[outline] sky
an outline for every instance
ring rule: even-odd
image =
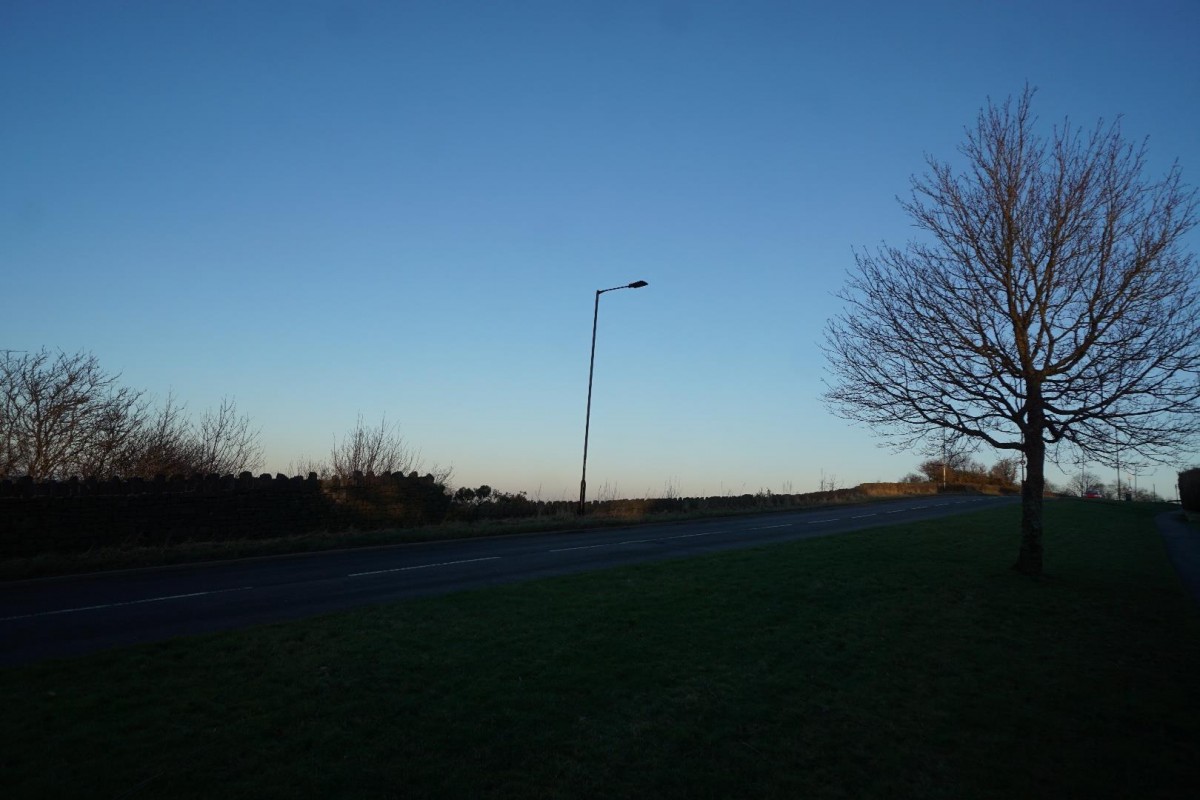
[[[452,467],[454,486],[492,486],[546,500],[578,497],[595,291],[645,279],[647,288],[606,293],[600,298],[588,462],[590,498],[814,491],[824,479],[842,486],[901,479],[923,456],[883,449],[874,435],[835,416],[820,400],[828,375],[820,341],[856,251],[909,241],[914,231],[897,202],[930,156],[951,161],[982,106],[1036,86],[1034,109],[1046,126],[1065,118],[1086,126],[1121,115],[1127,137],[1147,137],[1152,175],[1179,161],[1187,183],[1200,184],[1200,4],[1193,0],[945,2],[600,2],[109,1],[3,0],[0,17],[0,349],[90,351],[125,384],[162,398],[171,392],[196,413],[230,398],[261,428],[265,472],[286,472],[303,458],[322,459],[358,419],[393,422],[426,466]],[[1173,497],[1174,469],[1138,478]]]

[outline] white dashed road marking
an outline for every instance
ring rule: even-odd
[[[10,621],[66,614],[151,603],[225,593],[251,590],[255,587],[238,587],[240,588],[197,592],[177,595],[157,597],[89,606],[54,610],[0,618],[0,621]]]
[[[390,573],[409,571],[438,567],[470,563],[494,560],[502,558],[497,556],[436,563],[405,567],[355,573],[351,573],[346,577],[356,577]]]

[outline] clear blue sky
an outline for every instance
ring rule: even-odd
[[[0,348],[89,350],[127,383],[163,397],[170,390],[197,412],[230,395],[261,427],[268,471],[282,471],[299,456],[322,457],[357,418],[394,420],[428,464],[453,465],[456,482],[555,498],[577,495],[594,291],[642,278],[651,286],[602,296],[588,475],[591,492],[626,496],[814,490],[824,471],[844,484],[900,478],[920,461],[917,454],[893,454],[822,407],[821,333],[856,248],[904,242],[912,231],[896,202],[927,153],[949,159],[982,105],[1035,84],[1041,120],[1086,123],[1123,113],[1128,136],[1147,136],[1156,172],[1178,158],[1191,184],[1200,183],[1200,4],[1193,0],[960,2],[452,2],[138,2],[3,0],[0,14]],[[1162,469],[1146,482],[1171,492],[1174,472]]]

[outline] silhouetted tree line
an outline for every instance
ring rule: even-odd
[[[942,488],[922,479],[912,483],[877,483],[806,493],[780,493],[764,490],[755,493],[686,497],[678,496],[593,500],[587,502],[587,515],[630,519],[659,514],[689,512],[767,511],[860,501],[872,497],[938,493]],[[499,492],[486,484],[476,488],[462,487],[453,492],[446,520],[466,522],[543,517],[575,517],[578,507],[576,500],[530,500],[525,492],[509,493]],[[951,491],[960,491],[971,487],[953,483],[947,488]]]
[[[910,473],[902,480],[906,483],[934,483],[961,486],[979,486],[990,485],[1007,488],[1016,488],[1019,483],[1019,461],[1015,458],[1001,458],[989,468],[965,454],[949,454],[945,459],[938,458],[928,459],[919,465],[918,472]]]
[[[565,501],[559,502],[531,501],[525,492],[508,493],[493,490],[489,485],[484,484],[477,488],[460,487],[453,493],[448,516],[448,520],[470,522],[483,520],[520,519],[557,513],[568,505]]]

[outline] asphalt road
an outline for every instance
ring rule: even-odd
[[[73,656],[119,646],[295,619],[356,607],[642,562],[678,558],[946,516],[1018,502],[1016,498],[938,496],[861,505],[577,532],[518,535],[254,559],[15,582],[0,585],[0,665],[16,665],[48,658]]]
[[[1169,557],[1179,576],[1182,583],[1195,603],[1200,604],[1200,536],[1197,535],[1195,527],[1187,522],[1180,508],[1158,515],[1156,519],[1157,527],[1165,543]]]

